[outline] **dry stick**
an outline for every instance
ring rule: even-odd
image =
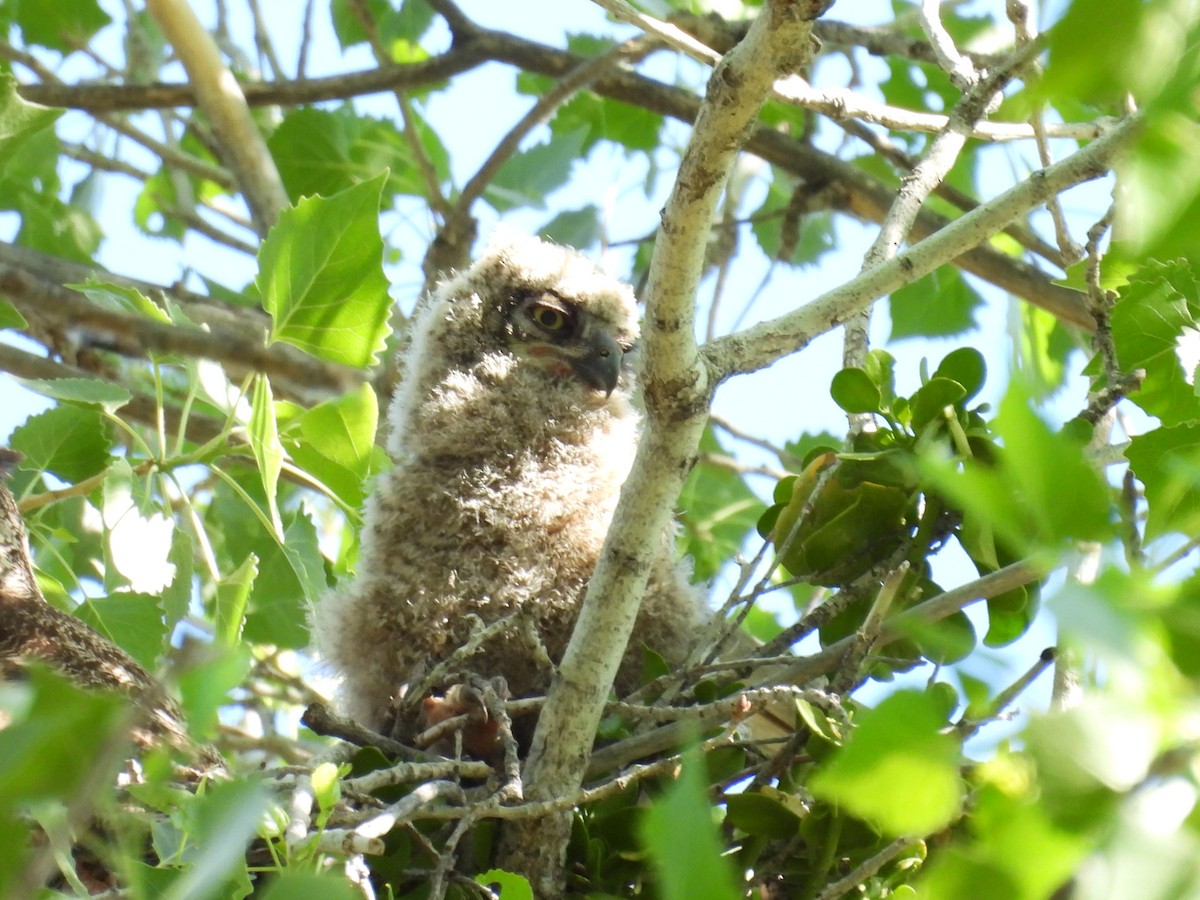
[[[998,694],[989,705],[987,712],[980,716],[971,718],[964,715],[954,727],[960,738],[964,741],[973,735],[987,722],[995,719],[1047,669],[1055,662],[1057,654],[1056,648],[1045,648],[1036,662],[1014,682]]]
[[[199,104],[206,114],[224,156],[235,176],[250,209],[257,231],[263,237],[290,203],[273,159],[251,115],[242,91],[232,73],[224,63],[212,37],[200,22],[185,0],[147,0],[147,8],[174,48],[187,71]]]
[[[926,23],[932,42],[940,57],[945,56],[945,64],[951,66],[962,84],[970,86],[951,111],[946,129],[937,135],[922,158],[902,181],[894,203],[885,217],[875,241],[865,255],[863,272],[894,257],[914,224],[919,211],[930,194],[945,178],[961,153],[976,123],[987,115],[989,109],[999,97],[999,91],[1012,75],[1037,49],[1031,43],[1015,52],[1011,58],[982,80],[968,60],[959,55],[936,19],[936,6],[931,12],[927,0],[922,6],[922,13],[933,20]],[[847,322],[844,355],[845,366],[861,366],[865,363],[871,306],[867,306]],[[852,426],[858,421],[851,415]]]
[[[425,278],[424,293],[430,293],[435,282],[447,271],[461,267],[466,263],[475,231],[475,221],[471,216],[471,207],[483,194],[503,165],[518,151],[520,144],[535,128],[549,120],[556,110],[607,70],[621,62],[637,59],[654,49],[656,42],[640,37],[622,43],[593,58],[585,60],[558,79],[508,131],[465,185],[453,206],[446,214],[443,225],[429,250],[424,264]]]
[[[993,597],[1029,583],[1044,576],[1046,570],[1032,561],[1020,561],[927,600],[895,616],[884,623],[878,642],[882,646],[905,635],[913,623],[939,621],[975,602]],[[639,735],[598,751],[592,757],[592,771],[602,771],[601,765],[613,766],[625,761],[649,756],[680,745],[693,730],[678,723],[672,723],[656,730]],[[855,641],[855,635],[850,635],[809,656],[800,658],[784,668],[774,668],[767,682],[773,684],[809,685],[815,679],[834,671]],[[704,721],[712,725],[720,719],[715,714],[713,719]]]
[[[894,201],[895,190],[860,171],[852,164],[822,152],[772,128],[754,125],[744,148],[775,165],[810,182],[838,184],[842,210],[867,221],[880,222]],[[1034,267],[984,245],[984,235],[965,244],[939,263],[950,262],[1052,313],[1064,321],[1090,330],[1093,324],[1085,304],[1074,291],[1056,285]],[[591,87],[598,93],[690,123],[694,121],[702,104],[693,94],[631,72],[619,70],[604,73]],[[577,56],[507,35],[497,36],[485,31],[476,38],[486,54],[525,69],[560,76],[576,64]],[[952,222],[929,211],[922,211],[913,227],[914,237],[925,238],[948,228]],[[1116,142],[1106,134],[1097,140],[1110,155]],[[990,236],[1028,209],[1008,214]],[[1122,141],[1129,139],[1128,131],[1119,126],[1115,128]],[[1103,154],[1099,148],[1084,157],[1094,161]],[[900,279],[884,293],[908,282]],[[830,330],[840,321],[821,330]]]
[[[436,762],[441,761],[439,756],[413,748],[366,728],[351,720],[333,713],[322,703],[314,702],[307,707],[300,721],[317,734],[335,737],[363,747],[375,747],[385,754],[410,762]]]
[[[1055,196],[1047,204],[1061,254],[1068,265],[1078,260],[1083,251],[1072,238],[1059,200]],[[1035,42],[1037,37],[1036,26],[1030,5],[1022,0],[1006,0],[1006,12],[1015,29],[1018,46]],[[1049,131],[1043,116],[1044,104],[1037,103],[1032,111],[1030,122],[1034,132],[1040,161],[1043,167],[1050,165],[1053,160],[1048,144]],[[1030,92],[1036,94],[1036,85],[1040,78],[1040,67],[1036,61],[1030,61],[1030,75],[1025,79],[1035,89]]]
[[[857,121],[835,119],[835,123],[849,135],[863,141],[878,155],[885,157],[897,168],[910,172],[916,165],[916,160],[886,136],[878,133]],[[1065,268],[1066,264],[1059,249],[1046,242],[1026,223],[1017,221],[1010,224],[1003,231],[1026,249],[1058,267]],[[964,212],[969,211],[980,205],[978,201],[944,181],[936,186],[934,193]],[[1105,130],[1097,127],[1092,137],[1097,136]]]

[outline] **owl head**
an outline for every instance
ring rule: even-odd
[[[587,258],[574,251],[504,228],[497,228],[483,254],[468,268],[443,282],[416,314],[402,382],[393,409],[393,435],[410,434],[395,451],[443,443],[429,430],[450,427],[464,416],[509,416],[506,434],[522,428],[543,435],[548,429],[580,426],[597,413],[633,417],[628,400],[633,386],[631,354],[638,336],[636,300],[630,287],[599,271]]]

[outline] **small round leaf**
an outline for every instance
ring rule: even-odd
[[[847,413],[870,413],[880,411],[881,397],[879,389],[864,370],[857,368],[850,368],[839,371],[833,378],[830,390],[832,398]]]
[[[944,358],[933,377],[943,377],[958,382],[965,390],[964,402],[973,398],[981,390],[986,378],[986,365],[983,355],[975,347],[962,347],[953,351]]]

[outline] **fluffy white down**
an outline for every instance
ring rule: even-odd
[[[313,633],[320,655],[342,677],[341,702],[346,714],[379,728],[400,688],[455,652],[478,626],[518,613],[532,622],[551,659],[561,658],[635,451],[639,417],[630,402],[632,376],[625,374],[610,397],[586,387],[579,379],[553,375],[510,351],[504,317],[505,303],[524,292],[551,291],[628,341],[637,339],[636,308],[631,289],[597,271],[587,259],[569,250],[505,231],[472,267],[445,282],[415,316],[401,384],[391,405],[388,449],[396,466],[380,477],[367,504],[357,578],[327,595],[313,612]],[[645,644],[674,664],[683,661],[701,616],[701,605],[673,558],[673,540],[664,535],[636,631],[617,681],[621,692],[636,686]],[[515,697],[544,693],[552,673],[543,657],[514,626],[484,644],[460,669],[485,676],[504,675]]]

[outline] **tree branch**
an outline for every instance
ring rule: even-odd
[[[807,63],[813,53],[812,24],[826,4],[776,0],[767,3],[743,40],[714,71],[662,219],[646,292],[644,389],[649,422],[570,640],[536,729],[526,770],[526,796],[543,801],[578,791],[605,700],[627,645],[651,568],[704,426],[712,382],[696,347],[693,329],[695,288],[701,274],[709,232],[725,182],[737,154],[776,78]],[[537,823],[513,827],[506,835],[507,865],[533,878],[538,896],[555,897],[562,891],[558,880],[571,817],[559,814]]]
[[[176,51],[188,74],[198,101],[208,118],[223,155],[236,177],[260,236],[264,236],[290,203],[273,159],[251,115],[242,91],[232,73],[222,60],[219,49],[185,0],[147,0],[147,8]]]
[[[0,261],[0,292],[26,317],[37,321],[53,323],[62,328],[90,331],[104,340],[104,348],[139,357],[149,352],[177,353],[216,360],[228,365],[232,372],[252,370],[264,372],[300,388],[316,388],[324,391],[335,385],[345,389],[362,380],[362,374],[350,368],[315,362],[306,354],[282,344],[267,346],[262,338],[266,329],[235,329],[214,325],[207,328],[187,328],[151,321],[142,316],[106,309],[92,303],[82,294]]]
[[[793,312],[734,334],[725,336],[705,345],[704,356],[722,378],[763,368],[806,346],[813,338],[842,324],[847,318],[883,296],[957,258],[999,232],[1005,224],[1035,208],[1063,190],[1105,174],[1114,156],[1131,140],[1139,121],[1133,117],[1071,156],[1039,172],[884,263],[809,302]]]
[[[76,617],[48,605],[35,579],[25,529],[13,495],[0,477],[0,677],[11,678],[32,661],[49,666],[80,687],[117,691],[130,697],[143,712],[142,721],[134,730],[134,738],[145,747],[163,741],[192,753],[207,766],[221,765],[220,755],[210,747],[197,748],[188,737],[180,712],[159,683],[129,655]],[[20,456],[3,450],[5,463]]]
[[[471,29],[456,36],[454,47],[443,55],[420,63],[390,66],[350,75],[281,84],[247,83],[242,87],[249,105],[307,103],[393,90],[398,86],[410,88],[429,86],[489,60],[506,62],[520,69],[559,78],[586,61],[577,55],[503,33]],[[745,149],[813,185],[836,184],[843,189],[835,193],[841,210],[866,221],[882,222],[894,198],[895,190],[850,164],[771,128],[759,125],[745,142]],[[1055,283],[1032,265],[987,246],[974,246],[952,261],[955,265],[1007,291],[1049,311],[1066,322],[1090,330],[1093,321],[1077,293]],[[33,102],[91,110],[134,109],[192,105],[196,100],[191,86],[48,85],[21,85],[20,95]],[[590,86],[596,93],[689,123],[694,121],[701,103],[692,93],[626,70],[608,70]],[[929,45],[848,26],[834,32],[838,38],[883,41],[866,47],[872,52],[892,52],[892,45]],[[914,223],[913,236],[923,238],[946,226],[950,220],[924,209]],[[945,123],[940,118],[928,126],[939,130]]]

